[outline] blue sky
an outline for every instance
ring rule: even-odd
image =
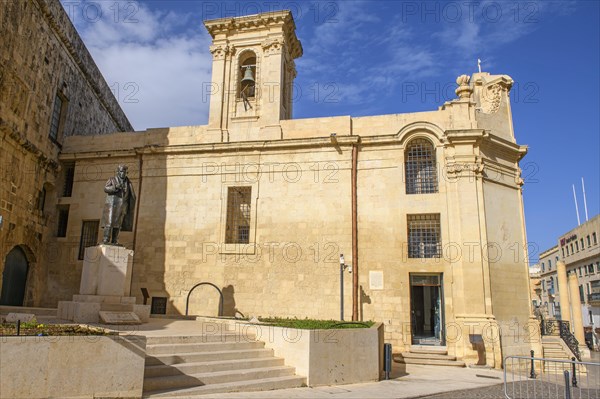
[[[357,116],[434,110],[445,101],[454,98],[455,78],[460,75],[477,72],[477,58],[482,59],[482,69],[493,74],[508,74],[516,81],[511,96],[515,132],[518,143],[529,145],[529,153],[521,163],[525,180],[524,195],[528,240],[541,251],[551,247],[559,236],[577,225],[572,185],[576,183],[581,219],[585,220],[580,177],[585,179],[589,218],[598,214],[600,206],[600,77],[600,3],[595,1],[444,1],[257,1],[227,2],[171,1],[90,1],[61,0],[135,128],[206,124],[208,111],[208,100],[202,84],[210,81],[211,57],[208,49],[210,38],[202,24],[202,20],[263,12],[285,8],[292,10],[305,54],[298,58],[294,118],[340,115]]]

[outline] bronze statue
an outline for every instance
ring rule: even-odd
[[[133,216],[136,198],[134,192],[131,182],[127,176],[128,168],[126,165],[118,165],[116,176],[109,178],[105,186],[104,190],[107,194],[104,207],[101,226],[104,230],[103,244],[118,245],[118,236],[120,231],[132,231],[133,225]]]

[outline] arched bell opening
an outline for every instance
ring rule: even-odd
[[[240,80],[239,83],[239,98],[245,99],[254,98],[256,94],[256,79],[257,75],[256,60],[256,56],[254,52],[250,51],[246,51],[240,56],[239,63],[240,68],[239,73]]]

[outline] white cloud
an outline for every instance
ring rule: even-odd
[[[205,124],[208,116],[208,97],[203,94],[204,83],[211,80],[212,57],[208,49],[211,39],[199,22],[195,31],[182,29],[190,18],[189,14],[168,13],[151,10],[141,3],[135,3],[138,8],[129,20],[134,22],[114,21],[114,14],[105,11],[101,20],[91,21],[75,17],[75,24],[89,50],[130,121],[136,130],[142,130],[146,128]]]

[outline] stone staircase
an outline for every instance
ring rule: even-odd
[[[430,346],[412,345],[408,352],[403,352],[399,354],[394,354],[394,361],[398,363],[410,364],[429,365],[465,367],[465,363],[457,360],[455,356],[448,356],[447,347],[443,346]]]
[[[553,360],[561,360],[570,361],[575,356],[561,338],[557,336],[542,336],[542,340],[543,358]],[[561,373],[566,369],[570,370],[572,366],[568,363],[563,363],[553,362],[543,362],[543,370],[547,373]],[[585,374],[587,373],[587,368],[582,363],[577,366],[578,373]]]
[[[554,336],[542,336],[542,341],[543,357],[549,359],[570,360],[574,356],[560,337]]]
[[[293,367],[285,366],[283,359],[274,357],[273,350],[264,348],[264,342],[252,340],[245,336],[241,338],[239,334],[223,334],[219,335],[175,336],[147,337],[145,373],[144,374],[144,398],[171,397],[229,392],[270,390],[305,386],[306,378],[296,375]]]

